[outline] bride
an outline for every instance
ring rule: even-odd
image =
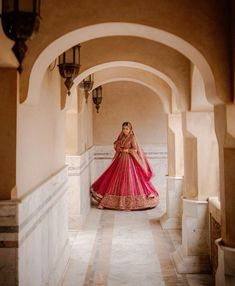
[[[105,208],[123,210],[133,210],[151,208],[155,207],[158,203],[158,193],[154,188],[150,181],[152,174],[150,167],[145,155],[137,142],[136,138],[132,129],[132,126],[130,122],[124,122],[122,125],[122,130],[114,144],[114,148],[116,152],[111,164],[107,169],[91,186],[91,194],[94,199],[99,202],[99,208]]]

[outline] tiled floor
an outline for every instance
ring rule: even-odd
[[[85,225],[76,235],[71,236],[71,243],[73,243],[71,256],[68,267],[62,286],[143,286],[167,286],[188,285],[192,286],[203,285],[213,285],[211,279],[211,275],[181,275],[176,272],[172,259],[171,254],[180,243],[180,231],[175,230],[167,231],[162,229],[159,223],[158,219],[162,214],[161,210],[157,208],[150,210],[125,212],[123,211],[101,210],[92,208]]]

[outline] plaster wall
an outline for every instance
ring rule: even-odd
[[[40,91],[41,95],[41,99],[39,105],[33,106],[22,104],[18,104],[17,131],[17,196],[21,196],[35,188],[35,187],[55,173],[62,167],[64,166],[65,160],[65,142],[64,138],[65,122],[65,112],[60,110],[60,77],[57,70],[52,71],[48,71],[45,75],[42,86]]]
[[[77,154],[78,150],[78,147],[79,143],[82,144],[80,143],[82,142],[78,142],[78,131],[79,133],[78,126],[78,116],[77,112],[67,112],[66,115],[66,155],[68,154],[73,155]]]
[[[96,72],[94,78],[94,84],[93,89],[99,86],[99,85],[103,85],[107,83],[118,81],[129,81],[139,83],[147,87],[157,94],[162,102],[164,111],[168,114],[171,110],[171,100],[172,90],[175,90],[175,86],[169,86],[164,80],[152,73],[146,71],[139,68],[123,67],[112,67]],[[114,65],[118,65],[118,62],[113,62]],[[180,102],[179,105],[180,107]]]
[[[202,76],[196,66],[192,65],[191,66],[191,108],[189,108],[193,111],[213,111],[213,105],[209,103],[206,97],[205,87]]]
[[[180,113],[176,114],[169,114],[168,117],[168,149],[168,175],[173,177],[176,176],[183,176],[184,174],[184,168],[183,145],[182,122],[182,117]]]
[[[93,122],[92,118],[93,114],[93,106],[92,99],[88,97],[88,101],[86,104],[84,92],[78,86],[74,95],[72,95],[76,98],[68,109],[66,113],[66,156],[80,155],[92,147],[93,143]]]
[[[183,111],[189,107],[190,81],[190,63],[188,59],[181,54],[165,45],[156,42],[138,38],[139,37],[121,37],[110,37],[97,39],[82,43],[81,53],[82,57],[82,63],[81,72],[85,71],[85,70],[94,66],[109,62],[118,61],[130,61],[144,64],[154,68],[168,77],[174,82],[177,87],[180,97],[178,97],[179,106]]]
[[[133,125],[134,130],[139,140],[140,144],[159,144],[166,145],[167,140],[166,137],[166,116],[163,112],[162,106],[159,98],[150,90],[138,84],[129,82],[116,82],[114,83],[110,83],[103,86],[103,100],[100,109],[100,113],[97,114],[95,108],[93,108],[94,139],[94,145],[108,145],[112,144],[120,132],[121,130],[121,124],[125,121],[130,121]]]
[[[215,135],[214,122],[214,113],[209,111],[207,112],[190,112],[183,114],[184,153],[185,172],[184,183],[184,196],[188,198],[196,198],[199,200],[207,200],[209,196],[218,195],[220,182],[219,177],[219,161],[218,142]]]

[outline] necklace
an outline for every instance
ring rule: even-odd
[[[120,139],[121,143],[120,141],[121,144],[121,147],[123,147],[129,135],[129,134],[126,136],[122,136],[121,141]]]

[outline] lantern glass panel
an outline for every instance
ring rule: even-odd
[[[2,4],[2,13],[4,13],[13,12],[14,10],[14,0],[4,0],[6,1],[1,0],[3,1]]]
[[[102,87],[98,87],[97,96],[98,97],[102,97]]]
[[[78,45],[74,47],[75,62],[76,64],[80,64],[80,45]]]
[[[59,58],[59,64],[63,64],[65,61],[65,54],[64,53],[60,55]]]
[[[34,1],[30,0],[19,0],[19,5],[18,3],[19,7],[19,11],[26,12],[35,12],[35,10],[36,6],[34,9],[35,4],[35,0]]]
[[[40,17],[40,9],[41,5],[40,4],[40,0],[38,0],[36,4],[38,6],[35,7],[36,11]]]
[[[74,62],[74,53],[73,48],[70,49],[65,52],[65,63],[69,64],[73,64]]]

